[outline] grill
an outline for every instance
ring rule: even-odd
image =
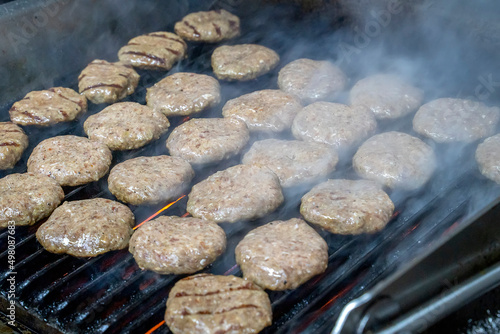
[[[459,227],[473,223],[475,213],[498,202],[500,189],[480,175],[474,161],[476,143],[459,147],[434,144],[440,167],[426,187],[412,193],[397,191],[390,193],[396,207],[395,214],[386,228],[376,235],[338,236],[318,230],[329,246],[328,269],[293,291],[269,292],[273,310],[273,323],[263,333],[325,333],[331,331],[344,306],[398,269],[405,262],[449,237]],[[163,275],[140,270],[127,250],[111,252],[94,258],[78,258],[48,253],[36,241],[35,235],[38,225],[16,228],[15,270],[16,320],[41,333],[167,333],[168,329],[163,321],[167,296],[175,282],[185,276]],[[241,17],[243,35],[230,43],[256,43],[275,49],[281,55],[281,66],[296,58],[342,59],[341,49],[325,46],[354,43],[357,32],[342,28],[356,20],[356,15],[348,16],[339,10],[339,3],[308,3],[307,8],[292,4],[249,3],[233,0],[212,3],[209,8],[226,8]],[[36,90],[58,85],[77,89],[77,77],[82,68],[93,58],[115,60],[115,53],[130,37],[154,30],[172,31],[173,23],[189,12],[208,9],[208,4],[178,2],[172,12],[168,6],[159,6],[157,16],[166,15],[166,20],[153,20],[141,26],[124,29],[124,22],[105,22],[123,35],[114,40],[110,36],[98,37],[96,43],[102,48],[102,54],[93,49],[75,58],[69,67],[63,65],[44,79],[49,83],[37,82]],[[249,230],[273,220],[299,217],[300,198],[311,186],[285,190],[285,203],[275,212],[260,220],[221,225],[228,236],[227,250],[220,258],[202,271],[222,275],[242,275],[234,260],[234,248]],[[31,144],[15,168],[7,173],[25,172],[26,162],[32,150],[40,141],[56,135],[73,134],[83,136],[83,123],[87,117],[100,111],[105,106],[89,104],[89,112],[77,121],[44,129],[25,127]],[[269,74],[250,82],[238,83],[221,82],[222,101],[220,106],[206,111],[195,117],[220,117],[220,107],[229,99],[257,90],[276,87],[277,69]],[[211,74],[210,57],[215,45],[191,44],[188,50],[189,56],[170,72],[184,71]],[[379,47],[396,37],[390,30],[376,39],[359,54],[354,52],[344,65],[353,82],[366,74],[364,61]],[[2,311],[7,315],[10,270],[4,265],[8,259],[7,229],[0,232],[0,303]],[[79,187],[65,188],[65,201],[101,197],[114,199],[107,189],[107,180],[103,180]],[[113,165],[133,157],[166,154],[165,141],[170,131],[157,141],[137,150],[113,153]],[[141,80],[135,94],[124,100],[145,104],[146,89],[167,74],[140,70]],[[428,90],[426,96],[431,99],[445,92],[454,96],[474,92],[475,80],[458,80],[439,92]],[[193,185],[216,171],[236,164],[241,160],[239,155],[220,164],[195,168],[196,176]],[[398,130],[412,134],[411,116],[397,121],[379,122],[379,132]],[[328,178],[357,178],[350,164],[351,151],[343,157],[335,172]],[[396,43],[388,48],[392,54],[415,53],[420,57],[422,51],[399,36]],[[170,203],[160,205],[131,207],[138,223],[147,219]],[[1,120],[6,122],[13,95],[20,98],[24,92],[35,88],[25,82],[8,99],[3,96]],[[185,215],[187,197],[182,197],[160,214]],[[438,64],[430,62],[428,72],[416,79],[424,83],[430,78],[439,82],[438,77],[449,74],[446,69],[433,73]],[[82,5],[64,1],[47,1],[60,6],[61,13],[76,13]],[[394,69],[395,64],[388,60],[376,64],[377,69]],[[188,118],[170,118],[172,130]],[[397,30],[403,16],[390,21],[391,29]],[[29,71],[28,66],[15,69],[26,76]],[[128,12],[122,20],[132,20],[134,12]],[[155,9],[153,1],[144,1],[144,6]],[[473,68],[480,74],[481,66],[478,61]],[[267,135],[258,135],[250,140],[263,139]],[[118,5],[118,1],[109,1],[105,4]],[[28,14],[38,9],[27,8]],[[425,49],[425,39],[419,45]],[[64,41],[69,46],[76,41]],[[290,134],[284,134],[283,138],[292,138]]]

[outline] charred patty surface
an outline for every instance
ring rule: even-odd
[[[272,323],[272,312],[269,297],[264,291],[252,282],[233,276],[219,276],[208,274],[199,274],[184,278],[177,282],[169,293],[166,306],[165,320],[170,330],[174,333],[212,334],[223,333],[257,333]]]
[[[29,92],[22,100],[15,102],[9,111],[12,122],[22,125],[32,125],[47,126],[58,123],[72,121],[79,115],[87,111],[87,99],[70,88],[59,87],[55,87],[47,90]]]
[[[153,220],[149,221],[140,226],[130,239],[129,249],[140,268],[154,271],[161,274],[189,274],[197,272],[215,261],[217,257],[224,252],[226,245],[226,236],[224,230],[215,223],[191,217],[185,218],[163,216]]]
[[[87,118],[84,124],[84,130],[91,140],[99,141],[105,144],[112,150],[127,150],[139,148],[159,138],[162,134],[166,132],[170,124],[168,120],[163,114],[156,112],[150,108],[134,102],[120,102],[107,107],[100,112]]]
[[[40,226],[36,233],[37,239],[47,251],[54,253],[65,253],[79,257],[93,257],[114,250],[126,248],[130,238],[134,224],[134,215],[128,207],[120,203],[111,200],[100,198],[86,200],[66,202],[53,212],[47,221]]]
[[[11,122],[0,122],[0,170],[10,169],[14,167],[15,165],[20,159],[24,151],[28,146],[28,137],[25,133],[22,128],[16,125]]]
[[[9,221],[14,221],[15,226],[32,225],[38,221],[50,215],[55,208],[59,205],[64,197],[64,192],[60,185],[53,179],[46,176],[28,173],[22,174],[12,174],[0,179],[0,227],[7,227]]]
[[[189,14],[180,21],[176,23],[174,28],[177,35],[189,41],[214,43],[233,38],[240,34],[240,21],[238,17],[222,9],[220,10],[198,12]]]
[[[244,122],[237,119],[229,118],[195,118],[184,123],[174,129],[167,140],[166,145],[171,155],[180,157],[191,163],[196,164],[214,163],[228,158],[240,152],[249,140],[249,132]]]
[[[484,140],[484,142],[478,145],[475,156],[480,172],[486,177],[500,184],[500,133]]]
[[[68,135],[53,137],[45,140],[39,143],[34,149],[28,160],[28,172],[49,176],[53,178],[62,186],[75,186],[99,180],[102,177],[108,172],[112,157],[111,152],[105,144],[82,137]]]
[[[146,157],[139,157],[128,160],[118,164],[111,169],[108,180],[109,191],[121,201],[135,205],[147,204],[166,203],[176,199],[182,195],[188,188],[190,182],[194,176],[194,172],[189,163],[180,158],[163,155],[160,156]]]
[[[273,290],[295,289],[314,276],[326,271],[328,261],[328,247],[326,243],[317,232],[301,219],[294,218],[287,221],[274,221],[250,231],[236,247],[236,260],[243,272],[244,278],[252,281],[263,288]]]
[[[439,143],[458,142],[470,142],[493,135],[500,118],[500,108],[496,107],[488,107],[483,103],[464,99],[452,98],[441,98],[429,102],[423,105],[417,112],[413,120],[413,127],[416,132]]]
[[[391,218],[394,210],[394,205],[390,198],[380,187],[377,183],[367,180],[350,180],[337,179],[333,180],[329,180],[314,187],[306,194],[302,198],[300,209],[301,213],[306,220],[311,223],[319,226],[332,233],[347,235],[351,234],[372,233],[378,232],[384,228]]]
[[[187,210],[192,216],[209,220],[219,223],[224,222],[236,222],[242,220],[248,220],[261,217],[275,210],[284,200],[279,182],[277,176],[267,168],[243,165],[236,165],[225,170],[217,172],[206,179],[193,186],[188,198]]]
[[[385,186],[392,188],[399,188],[409,190],[413,190],[422,186],[429,180],[433,173],[436,166],[436,161],[434,153],[431,147],[418,138],[399,132],[386,132],[372,137],[361,145],[353,158],[353,166],[358,175],[363,178],[376,181]]]

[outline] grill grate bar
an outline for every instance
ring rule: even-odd
[[[70,259],[70,255],[65,255],[52,262],[50,262],[42,268],[43,269],[38,270],[18,285],[18,291],[21,292],[28,286],[29,286],[37,279],[47,274],[47,272],[53,269],[59,265],[60,264]]]

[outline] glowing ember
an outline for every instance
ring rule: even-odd
[[[181,216],[182,217],[186,217],[190,215],[187,211],[186,213]]]
[[[186,122],[187,121],[190,119],[190,116],[187,116],[182,119],[182,123]]]
[[[154,332],[155,331],[164,324],[165,324],[165,321],[164,320],[162,321],[153,327],[148,331],[144,334],[150,334]]]
[[[176,200],[175,201],[168,204],[164,207],[151,216],[149,217],[138,225],[137,225],[133,228],[134,230],[136,229],[146,222],[154,218],[160,214],[162,212],[169,208],[176,203],[185,197],[187,196],[185,195],[183,195]]]

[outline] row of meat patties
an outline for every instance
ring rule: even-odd
[[[310,224],[336,234],[375,233],[384,228],[393,215],[394,205],[385,189],[415,190],[428,183],[436,167],[435,152],[424,140],[440,143],[471,142],[492,136],[479,145],[476,156],[480,170],[486,176],[500,183],[500,136],[494,136],[500,115],[499,109],[479,102],[454,98],[442,98],[423,104],[424,92],[396,74],[376,74],[360,80],[350,89],[350,105],[330,102],[348,88],[349,80],[341,69],[328,61],[298,59],[280,68],[276,89],[256,91],[228,101],[222,108],[221,118],[193,118],[174,129],[165,143],[170,155],[136,157],[115,165],[110,171],[112,151],[137,149],[160,138],[171,126],[167,117],[195,115],[208,108],[217,108],[221,100],[219,80],[250,80],[268,72],[278,65],[279,57],[275,51],[260,45],[224,45],[216,48],[212,56],[214,76],[182,72],[169,75],[147,90],[146,105],[119,101],[135,92],[140,77],[134,69],[167,70],[185,57],[188,45],[185,41],[213,43],[233,38],[240,34],[240,20],[225,10],[189,14],[175,25],[175,33],[155,32],[133,38],[118,53],[119,62],[94,60],[79,75],[79,93],[63,86],[29,93],[9,109],[12,122],[0,123],[0,169],[10,169],[15,165],[28,145],[28,138],[20,126],[45,126],[73,120],[87,111],[87,102],[111,104],[100,112],[87,118],[83,126],[88,138],[68,135],[49,138],[37,144],[28,160],[27,173],[10,175],[0,179],[0,227],[6,227],[11,220],[18,226],[31,225],[48,217],[36,232],[37,239],[47,251],[82,257],[94,256],[128,247],[140,268],[163,274],[193,274],[210,265],[226,250],[226,234],[217,223],[232,223],[265,217],[283,204],[283,189],[305,185],[310,189],[302,198],[300,208],[301,218],[270,222],[249,232],[236,247],[235,256],[244,278],[200,274],[180,280],[171,291],[167,303],[166,322],[174,333],[195,333],[202,322],[206,331],[257,332],[271,323],[271,305],[264,289],[277,290],[293,289],[326,270],[328,263],[328,245]],[[147,205],[172,202],[188,192],[187,211],[192,217],[162,216],[143,224],[134,231],[135,217],[127,205]],[[76,186],[99,180],[108,174],[108,188],[118,201],[99,198],[61,203],[64,197],[62,186]],[[217,172],[190,188],[195,166],[217,163],[244,152],[240,164]],[[413,113],[413,129],[423,139],[401,132],[377,133],[377,121],[400,118]],[[360,178],[356,180],[328,179],[344,152],[356,151],[351,164]],[[263,133],[276,137],[290,130],[296,140],[266,139],[247,144],[253,135]]]

